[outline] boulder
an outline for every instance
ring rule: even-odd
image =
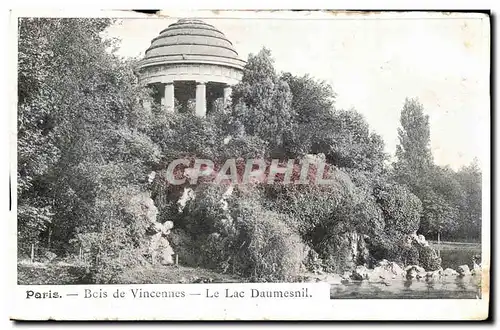
[[[195,276],[189,281],[192,283],[213,283],[213,279],[209,277],[199,276],[201,277]]]
[[[301,282],[308,283],[315,283],[320,281],[319,278],[318,278],[314,276],[304,276],[301,281]]]
[[[436,280],[440,278],[442,274],[442,269],[441,269],[434,271],[430,271],[425,274],[426,279],[430,281],[432,280]]]
[[[424,273],[426,272],[424,268],[420,266],[416,265],[410,265],[405,268],[405,271],[408,272],[408,271],[413,269],[417,273]]]
[[[361,266],[357,266],[353,272],[352,271],[351,279],[356,280],[363,280],[368,279],[368,270],[365,266],[359,265]]]
[[[165,265],[169,265],[174,263],[173,256],[174,252],[167,239],[163,237],[161,232],[157,233],[158,234],[153,235],[150,242],[149,251],[151,255],[153,264],[159,259],[161,264]]]
[[[418,279],[422,278],[425,276],[426,272],[424,268],[417,265],[410,265],[405,268],[406,276],[406,278],[410,280],[413,279],[417,278]]]
[[[421,245],[425,247],[430,245],[429,244],[426,240],[424,235],[418,235],[418,237],[417,242]]]
[[[391,269],[392,267],[392,272],[397,276],[395,277],[400,277],[404,276],[405,272],[397,263],[393,262],[392,261]]]
[[[416,278],[417,277],[417,273],[415,269],[411,268],[406,271],[406,279],[411,280]]]
[[[413,263],[418,264],[430,271],[438,270],[441,266],[441,259],[438,255],[436,251],[428,242],[423,235],[418,235],[415,233],[406,236],[406,247],[411,254],[410,258],[408,260],[409,263]]]
[[[162,233],[163,234],[165,235],[170,234],[170,230],[174,227],[174,225],[172,221],[167,221],[162,225],[161,229]]]
[[[475,276],[479,275],[480,276],[482,272],[481,270],[481,266],[478,264],[474,262],[473,265],[473,269],[469,272],[471,272],[471,275]]]
[[[379,267],[375,267],[372,271],[368,273],[368,280],[371,282],[382,282],[386,281],[391,280],[395,278],[395,274],[389,269],[386,267],[377,266]]]
[[[383,268],[384,270],[393,274],[392,278],[400,277],[404,275],[405,272],[397,263],[388,261],[384,259],[378,263],[378,266]]]
[[[341,284],[342,282],[342,278],[340,275],[336,274],[327,274],[325,275],[318,278],[320,278],[320,282],[325,282],[329,284]]]
[[[161,257],[160,261],[162,265],[169,265],[174,263],[173,257],[174,253],[174,252],[166,238],[162,238],[160,245],[161,253],[160,255]]]
[[[346,270],[342,276],[341,274],[342,282],[343,283],[349,283],[351,280],[352,272],[347,271]]]
[[[471,270],[471,274],[474,275],[480,275],[481,273],[481,257],[479,256],[475,256],[472,258],[473,264],[473,269]]]
[[[367,244],[365,240],[365,236],[354,231],[341,234],[336,238],[336,251],[335,255],[325,259],[325,265],[337,265],[344,269],[353,269],[358,265],[362,265],[368,262],[369,258],[369,252]]]
[[[457,270],[458,275],[464,277],[462,276],[467,276],[471,275],[471,273],[468,265],[462,265],[458,267]]]
[[[178,209],[179,213],[183,211],[184,208],[188,201],[193,200],[196,198],[195,194],[193,189],[189,188],[185,188],[182,195],[177,202],[178,206]]]
[[[450,268],[448,268],[446,269],[442,272],[443,277],[444,276],[457,276],[458,274],[459,273],[454,270]]]

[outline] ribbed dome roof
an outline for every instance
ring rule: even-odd
[[[224,34],[211,25],[196,19],[182,19],[170,25],[151,41],[151,46],[146,50],[145,57],[141,62],[140,66],[148,66],[158,64],[168,64],[169,62],[180,63],[212,63],[234,67],[242,69],[245,63],[239,57],[231,42],[226,38]]]

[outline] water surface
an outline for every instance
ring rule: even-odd
[[[468,276],[463,278],[457,277],[442,277],[436,280],[428,280],[422,279],[418,280],[394,279],[385,283],[373,283],[366,281],[355,281],[345,284],[331,285],[330,294],[331,299],[475,299],[480,298],[480,276]]]

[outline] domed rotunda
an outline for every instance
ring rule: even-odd
[[[139,63],[136,70],[140,83],[148,86],[152,89],[155,101],[160,103],[168,112],[173,112],[177,101],[181,108],[187,109],[190,100],[195,100],[195,111],[197,116],[204,117],[212,107],[215,100],[222,97],[225,102],[229,99],[231,92],[231,86],[239,82],[242,78],[245,61],[239,59],[238,54],[231,43],[224,34],[213,26],[197,19],[181,19],[175,23],[171,24],[152,40],[151,45],[145,52],[145,57]]]

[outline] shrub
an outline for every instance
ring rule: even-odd
[[[403,265],[419,265],[419,251],[415,245],[411,244],[408,235],[403,235],[396,233],[389,234],[385,233],[373,241],[376,242],[369,248],[375,260],[387,259]]]
[[[241,188],[234,188],[232,195],[220,186],[208,185],[199,185],[196,190],[196,198],[188,202],[176,227],[182,230],[188,237],[197,239],[182,239],[178,236],[172,240],[174,246],[178,243],[187,245],[192,254],[198,256],[196,261],[198,265],[218,270],[224,272],[233,272],[256,280],[273,281],[282,281],[291,280],[299,273],[304,257],[305,247],[299,235],[286,224],[290,222],[286,215],[264,209],[261,204],[261,197],[259,188],[250,186]]]
[[[198,251],[195,246],[195,242],[192,238],[185,230],[178,228],[173,228],[168,238],[174,252],[178,255],[180,264],[194,267],[199,265],[199,256]]]
[[[118,279],[119,274],[129,267],[133,267],[146,262],[143,256],[147,242],[146,231],[150,224],[156,220],[156,208],[146,192],[142,192],[138,187],[130,186],[101,194],[97,206],[96,213],[101,215],[100,219],[95,219],[86,227],[84,232],[76,235],[74,239],[70,241],[73,245],[81,247],[92,271],[92,275],[94,283],[115,283]],[[91,232],[89,228],[95,228]]]
[[[147,264],[147,261],[144,257],[143,250],[134,248],[128,247],[121,249],[112,251],[108,251],[100,253],[98,258],[92,268],[93,282],[99,284],[115,284],[120,283],[119,276],[125,272],[128,269],[134,268],[138,266],[143,266]]]
[[[374,190],[374,195],[378,204],[382,211],[384,219],[386,232],[395,232],[403,234],[408,234],[415,233],[419,227],[422,209],[422,205],[419,199],[406,188],[398,184],[383,183],[377,186]]]
[[[253,274],[256,279],[262,279],[268,281],[290,281],[299,273],[304,257],[305,248],[299,236],[290,230],[281,218],[279,214],[267,211],[262,213],[258,212],[248,225],[249,232],[247,233],[249,241],[246,252],[249,258],[249,265],[247,268],[247,275]]]
[[[428,246],[419,246],[417,247],[419,256],[418,260],[418,264],[425,269],[429,271],[433,271],[439,269],[441,266],[441,258],[439,258],[436,252],[432,247]]]

